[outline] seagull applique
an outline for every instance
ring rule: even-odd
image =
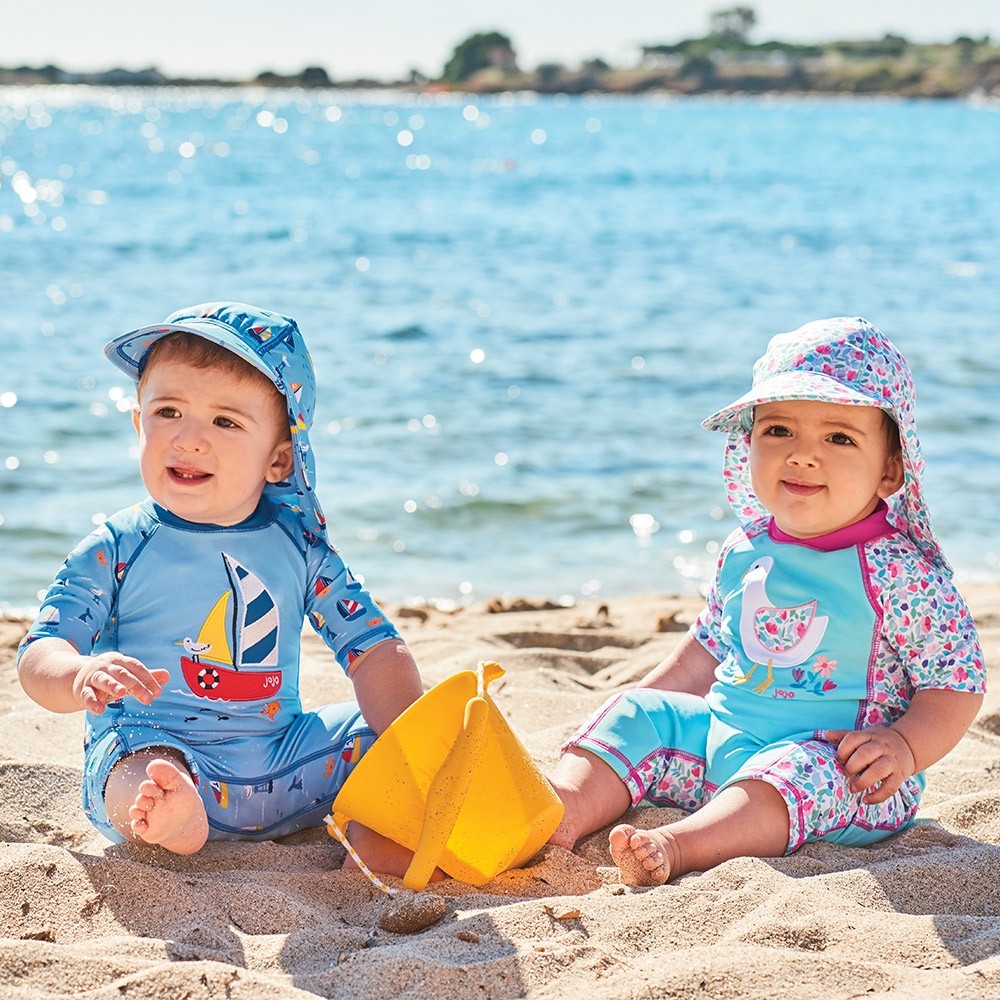
[[[200,642],[186,636],[179,643],[194,662],[199,662],[199,656],[210,651],[211,647],[211,643]]]
[[[766,664],[767,672],[764,681],[752,687],[755,692],[761,694],[774,682],[773,668],[789,669],[801,665],[814,654],[825,633],[829,618],[816,614],[817,600],[787,608],[777,607],[769,600],[765,588],[767,577],[774,563],[773,557],[763,556],[755,561],[744,575],[744,585],[739,631],[744,651],[753,664],[746,675],[738,671],[733,680],[734,684],[748,683],[759,665]]]

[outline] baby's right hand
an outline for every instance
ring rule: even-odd
[[[73,696],[81,707],[95,714],[102,714],[108,704],[119,700],[127,695],[131,695],[144,704],[148,704],[162,693],[161,683],[168,681],[169,672],[161,669],[148,670],[140,661],[114,651],[85,657],[73,681]]]

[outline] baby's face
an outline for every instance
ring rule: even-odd
[[[779,528],[797,538],[815,538],[855,523],[874,511],[880,498],[888,497],[902,486],[903,471],[900,453],[890,450],[882,412],[874,407],[796,400],[757,405],[750,443],[750,467],[753,492],[774,517]]]
[[[237,524],[254,512],[266,483],[285,479],[293,467],[286,420],[279,419],[273,399],[251,383],[223,371],[197,368],[181,360],[164,358],[144,375],[140,404],[132,417],[140,440],[140,472],[152,499],[178,516],[193,522],[226,525]]]

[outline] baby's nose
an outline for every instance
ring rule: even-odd
[[[174,446],[181,450],[196,452],[204,450],[206,443],[205,435],[199,426],[191,422],[179,421],[174,436]]]
[[[799,466],[812,466],[817,464],[817,457],[816,450],[804,442],[797,442],[791,449],[787,458],[788,464]]]

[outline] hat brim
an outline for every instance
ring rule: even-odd
[[[708,430],[733,432],[739,431],[748,432],[753,428],[753,408],[760,404],[789,400],[808,400],[842,405],[871,406],[891,411],[890,402],[882,397],[849,387],[837,379],[812,371],[788,371],[776,374],[762,381],[729,405],[715,412],[702,422],[702,426]]]
[[[187,320],[182,323],[166,323],[139,328],[112,340],[104,348],[105,355],[115,366],[138,382],[146,355],[156,342],[171,333],[180,332],[188,333],[210,341],[232,352],[274,382],[274,373],[268,366],[227,324],[206,317],[201,319]]]

